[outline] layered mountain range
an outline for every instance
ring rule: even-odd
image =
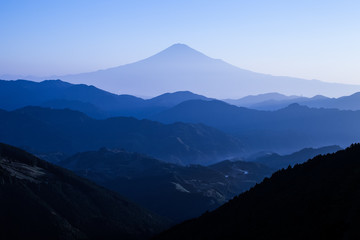
[[[334,108],[342,110],[360,110],[360,93],[358,92],[348,96],[344,96],[337,98],[331,98],[320,95],[315,96],[310,98],[306,97],[294,96],[287,96],[282,94],[276,93],[271,93],[256,95],[249,96],[239,99],[225,99],[224,101],[233,105],[255,109],[260,110],[278,110],[294,103],[296,103],[310,107],[319,108]]]
[[[93,119],[80,112],[67,109],[60,110],[37,107],[27,107],[12,111],[0,110],[0,141],[20,147],[37,154],[61,152],[70,155],[81,151],[96,150],[102,147],[124,149],[150,155],[166,161],[182,164],[195,163],[202,163],[207,164],[238,155],[243,152],[241,143],[238,139],[213,128],[200,124],[186,124],[182,123],[164,124],[148,120],[138,120],[134,118],[120,117],[101,120]]]
[[[118,95],[110,93],[92,86],[81,84],[72,84],[59,80],[48,80],[40,82],[35,82],[24,80],[8,81],[0,80],[0,108],[7,110],[13,110],[27,106],[39,106],[60,109],[67,108],[80,111],[92,117],[99,118],[104,118],[116,116],[131,116],[139,118],[150,116],[163,110],[167,109],[187,100],[199,99],[204,100],[208,100],[208,98],[187,91],[171,93],[166,93],[148,100],[129,95]]]
[[[191,100],[182,103],[170,109],[164,111],[152,117],[151,119],[165,123],[181,122],[190,123],[200,123],[214,127],[239,138],[244,144],[245,149],[255,151],[264,150],[273,151],[281,153],[292,152],[307,147],[318,147],[332,145],[346,146],[359,140],[360,130],[357,126],[360,119],[360,111],[349,111],[334,109],[323,109],[311,108],[297,104],[293,104],[283,109],[275,111],[262,111],[238,107],[219,101],[214,101]]]
[[[0,107],[8,110],[12,110],[30,105],[43,106],[54,109],[62,109],[66,108],[81,111],[92,117],[103,119],[103,123],[114,120],[104,120],[113,116],[130,116],[140,118],[145,118],[166,123],[183,122],[193,124],[201,123],[218,129],[237,139],[240,144],[237,148],[242,148],[246,153],[252,153],[258,151],[271,151],[286,154],[308,147],[321,147],[335,144],[344,147],[359,139],[356,126],[359,116],[358,111],[347,111],[335,109],[324,109],[326,101],[332,102],[332,107],[337,106],[341,109],[356,109],[360,101],[356,101],[358,94],[336,99],[321,97],[316,98],[318,102],[323,101],[322,108],[308,107],[296,104],[292,104],[276,111],[265,111],[233,106],[226,103],[188,92],[167,93],[151,99],[146,100],[128,95],[117,95],[86,85],[75,85],[60,81],[45,81],[38,83],[23,80],[19,81],[0,81],[1,100]],[[253,96],[242,101],[249,104],[274,99],[278,101],[296,101],[296,96],[288,97],[277,94]],[[217,160],[233,157],[242,151],[234,151],[233,144],[229,144],[229,150],[216,150]],[[117,145],[131,151],[139,151],[163,159],[169,155],[163,155],[139,148],[134,145],[122,144]],[[99,144],[89,148],[77,148],[73,151],[70,147],[67,151],[73,153],[77,151],[95,150],[102,146],[115,147],[115,145],[104,145]],[[176,157],[170,156],[170,161],[189,163],[189,159],[181,161]],[[26,146],[26,144],[20,145],[16,142],[8,142],[17,146]],[[190,151],[187,156],[196,154]],[[190,146],[187,142],[183,147]],[[147,121],[138,121],[139,124]]]
[[[197,165],[181,166],[174,164],[163,162],[153,158],[136,153],[103,148],[97,151],[91,151],[78,153],[58,163],[60,165],[73,171],[77,174],[117,192],[131,200],[159,214],[168,218],[177,223],[177,222],[201,215],[203,212],[214,209],[227,201],[239,193],[247,190],[254,185],[273,172],[270,168],[258,163],[238,161],[223,161],[214,165],[206,166]]]
[[[329,83],[261,74],[237,68],[220,60],[210,58],[184,44],[176,44],[155,55],[135,63],[96,72],[64,76],[59,80],[36,82],[26,80],[0,81],[0,141],[7,144],[0,144],[0,239],[146,239],[170,225],[195,217],[159,235],[158,239],[308,239],[358,239],[359,235],[356,229],[359,221],[359,163],[360,147],[356,144],[345,150],[340,149],[359,141],[360,131],[360,86]],[[147,100],[134,95],[156,96]]]

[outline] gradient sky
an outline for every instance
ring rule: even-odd
[[[41,1],[33,0],[0,0],[0,74],[12,74],[44,76],[86,72],[112,67],[136,61],[154,54],[175,43],[183,43],[213,58],[219,58],[239,67],[257,72],[336,82],[360,84],[360,1],[338,0],[286,0],[280,1],[264,0],[188,1],[184,0],[142,1],[78,0],[74,1],[62,0]]]

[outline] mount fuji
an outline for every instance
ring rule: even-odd
[[[186,91],[190,91],[210,97],[215,98],[237,98],[252,94],[258,94],[270,92],[277,92],[288,95],[295,95],[312,96],[320,94],[333,97],[348,95],[360,90],[360,85],[352,85],[324,82],[317,80],[307,80],[298,78],[268,75],[254,72],[242,69],[227,63],[221,60],[211,58],[195,50],[184,44],[174,44],[166,49],[148,58],[137,62],[103,70],[93,72],[60,76],[55,77],[71,83],[82,83],[95,86],[104,90],[118,94],[130,94],[140,96],[156,96],[167,92]]]

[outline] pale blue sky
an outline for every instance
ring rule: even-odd
[[[45,75],[58,75],[85,72],[112,67],[136,61],[154,54],[175,43],[184,43],[214,58],[219,58],[239,67],[259,72],[327,81],[360,84],[360,1],[338,0],[287,0],[207,1],[166,0],[160,1],[128,1],[54,0],[50,1],[24,0],[0,0],[0,74]]]

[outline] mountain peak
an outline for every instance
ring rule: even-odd
[[[299,104],[300,103],[291,103],[291,104],[284,108],[277,111],[283,111],[281,110],[290,111],[294,111],[307,110],[311,109],[308,106]]]
[[[155,58],[160,60],[178,60],[182,62],[183,63],[185,59],[185,63],[190,60],[191,61],[195,60],[212,59],[200,52],[192,48],[185,44],[180,43],[176,43],[167,48],[151,57],[149,58],[153,59]]]
[[[176,43],[172,45],[168,48],[182,48],[187,49],[185,48],[189,49],[190,48],[191,49],[188,45],[181,43]]]
[[[178,43],[174,44],[163,50],[164,51],[189,51],[198,52],[198,51],[192,48],[185,44],[181,43]]]
[[[149,102],[161,104],[167,106],[174,106],[181,103],[185,101],[192,100],[210,100],[210,99],[204,96],[193,93],[189,91],[176,91],[178,92],[169,93],[165,93],[149,100]]]

